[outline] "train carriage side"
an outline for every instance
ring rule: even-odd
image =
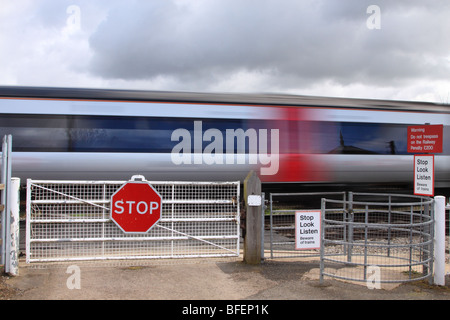
[[[366,100],[260,95],[210,95],[200,94],[127,92],[37,88],[0,88],[0,135],[13,134],[13,148],[14,174],[24,179],[97,179],[106,180],[127,179],[133,174],[140,173],[153,180],[243,180],[250,169],[259,170],[263,182],[274,183],[297,182],[342,184],[366,183],[412,185],[413,177],[413,156],[406,152],[407,126],[427,123],[444,125],[443,153],[436,155],[436,187],[450,187],[450,107],[443,105]]]

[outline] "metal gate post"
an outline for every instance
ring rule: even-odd
[[[10,196],[11,172],[12,158],[11,160],[12,144],[12,135],[5,135],[3,139],[2,150],[2,163],[1,182],[4,187],[1,201],[4,206],[3,211],[1,217],[1,237],[2,241],[0,265],[1,264],[5,265],[7,262],[7,255],[9,255],[9,251],[7,251],[7,240],[9,236],[10,224],[10,207],[9,202]]]
[[[6,184],[7,178],[6,180],[7,172],[7,140],[5,135],[2,142],[2,154],[1,177],[2,190],[1,197],[1,205],[3,206],[1,214],[1,247],[0,264],[4,265],[5,261],[6,243],[6,232],[5,228],[6,222],[5,205],[7,200],[6,193]]]
[[[265,202],[265,194],[263,191],[261,194],[261,259],[264,260],[264,242],[265,234],[264,236],[265,228],[265,207],[266,209]]]
[[[322,197],[321,202],[321,227],[320,248],[320,273],[319,280],[320,284],[323,284],[324,261],[324,257],[325,247],[324,249],[325,243],[324,244],[325,234],[325,225],[326,221],[325,219],[326,203],[326,199]]]
[[[349,221],[348,230],[348,242],[349,244],[347,250],[348,248],[347,257],[347,262],[351,262],[352,258],[353,229],[354,215],[353,206],[353,193],[349,191],[348,217],[348,223]]]
[[[269,198],[270,204],[270,258],[273,259],[273,197],[271,192],[270,194],[270,200]]]
[[[31,247],[31,221],[30,223],[31,217],[31,195],[32,189],[31,191],[32,186],[31,179],[27,179],[26,196],[26,262],[29,263],[30,256],[31,250],[30,245]]]
[[[390,257],[390,253],[391,235],[391,209],[391,195],[389,195],[388,198],[389,203],[388,201],[389,206],[388,207],[388,226],[389,224],[388,231],[388,245],[387,256]]]

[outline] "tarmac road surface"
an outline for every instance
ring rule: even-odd
[[[397,285],[383,289],[370,289],[364,284],[356,284],[325,278],[324,284],[320,285],[317,279],[318,261],[266,261],[259,265],[247,265],[239,258],[216,260],[212,259],[174,260],[153,262],[121,261],[75,262],[35,265],[30,266],[21,261],[18,277],[3,277],[1,291],[8,292],[3,299],[24,300],[175,300],[180,302],[190,300],[355,300],[450,300],[450,287],[447,280],[447,286],[428,285],[428,281]]]

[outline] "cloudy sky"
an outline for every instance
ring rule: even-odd
[[[288,93],[309,95],[428,101],[450,104],[450,1],[445,0],[132,0],[0,0],[0,85],[49,86],[214,92]]]

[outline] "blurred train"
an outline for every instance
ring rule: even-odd
[[[407,125],[430,124],[443,124],[443,152],[435,156],[435,188],[450,188],[450,106],[430,103],[315,97],[268,94],[227,94],[58,88],[22,87],[0,87],[0,135],[13,134],[13,175],[22,179],[105,180],[127,180],[134,174],[142,174],[149,180],[201,180],[228,181],[243,180],[250,170],[256,170],[264,183],[290,183],[338,185],[366,184],[411,186],[413,182],[413,155],[407,152]]]

